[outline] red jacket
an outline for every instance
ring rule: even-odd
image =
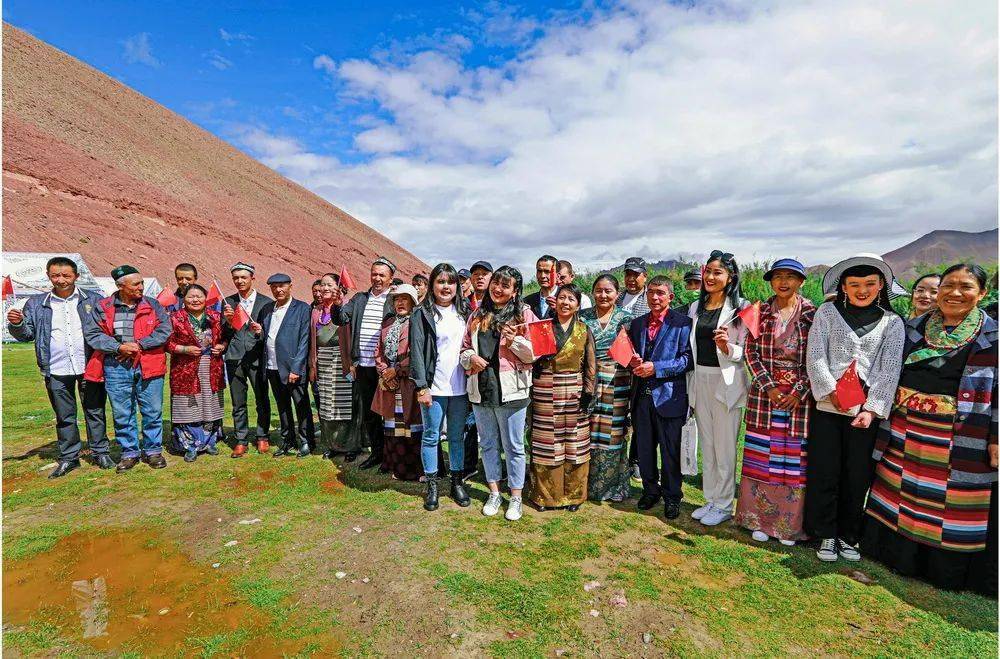
[[[171,353],[170,374],[170,392],[175,395],[194,395],[202,392],[199,377],[199,367],[201,355],[176,354],[174,350],[181,346],[201,346],[196,338],[186,310],[181,309],[170,314],[173,330],[165,348]],[[211,356],[209,371],[212,393],[225,389],[224,361],[223,356]],[[213,310],[205,310],[212,333],[212,345],[226,342],[224,337],[220,313]]]
[[[166,372],[166,357],[164,345],[139,352],[138,361],[143,379],[150,379],[164,376]],[[133,329],[135,342],[153,334],[159,323],[156,312],[144,297],[137,305]],[[100,300],[97,305],[98,315],[102,317],[98,324],[101,330],[109,336],[114,336],[115,296],[110,296]],[[84,379],[93,382],[104,382],[103,368],[105,353],[96,349],[92,353],[85,368]]]

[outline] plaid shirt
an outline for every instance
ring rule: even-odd
[[[772,306],[775,297],[761,304],[761,315],[760,336],[755,340],[748,334],[745,349],[745,357],[752,378],[746,412],[746,426],[766,429],[770,427],[771,403],[766,391],[777,386],[770,372],[774,368],[773,345],[776,320]],[[793,390],[800,398],[800,404],[790,412],[789,434],[794,437],[803,438],[807,436],[809,407],[811,397],[809,380],[806,368],[807,340],[817,306],[803,297],[801,310],[796,325],[798,336],[798,351],[797,358],[799,374]]]

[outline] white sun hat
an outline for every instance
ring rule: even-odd
[[[837,292],[837,287],[844,272],[849,269],[856,266],[867,265],[875,268],[881,272],[887,285],[891,287],[895,280],[891,267],[879,255],[872,253],[859,253],[832,266],[825,274],[823,280],[823,291],[826,296]]]

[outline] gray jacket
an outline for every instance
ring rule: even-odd
[[[49,294],[33,296],[28,300],[23,309],[24,318],[19,325],[8,323],[8,329],[12,336],[21,341],[34,341],[37,364],[44,377],[49,377],[50,346],[52,327],[52,311]],[[81,320],[81,326],[86,327],[86,320],[103,296],[96,292],[77,288],[81,295],[77,310]],[[88,360],[93,349],[84,340],[85,355]]]
[[[246,361],[251,362],[259,360],[263,353],[264,343],[264,336],[258,337],[252,332],[247,324],[240,330],[235,332],[224,354],[225,361]],[[260,323],[261,312],[266,305],[273,302],[272,298],[257,292],[252,311],[250,315],[252,321]],[[225,302],[235,311],[239,304],[240,300],[238,292],[225,298]],[[224,325],[230,327],[229,322],[224,320]]]

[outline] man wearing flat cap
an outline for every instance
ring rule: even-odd
[[[311,451],[310,443],[313,438],[313,424],[308,392],[308,362],[310,338],[311,306],[307,303],[291,296],[292,280],[287,274],[277,273],[270,276],[267,281],[275,300],[264,305],[259,314],[260,322],[251,322],[251,330],[263,343],[263,358],[268,386],[274,395],[279,416],[281,443],[273,457],[289,455],[297,450],[298,457],[307,457]]]
[[[231,324],[239,308],[250,320],[239,331],[235,330],[224,355],[232,404],[232,411],[236,442],[232,455],[233,459],[241,457],[246,453],[252,436],[248,418],[247,399],[248,390],[252,387],[255,397],[256,424],[253,435],[258,452],[267,453],[269,449],[270,407],[263,358],[264,342],[252,329],[252,324],[259,324],[263,308],[275,300],[254,290],[255,270],[252,264],[238,262],[230,268],[232,280],[238,292],[225,298],[223,313],[227,324]]]
[[[383,257],[379,257],[372,264],[370,271],[370,289],[365,292],[358,292],[346,303],[331,309],[339,325],[349,325],[351,332],[351,372],[354,378],[352,417],[355,422],[355,430],[362,433],[360,445],[368,445],[371,449],[370,456],[360,464],[360,468],[367,469],[381,464],[383,456],[384,432],[382,416],[372,411],[372,403],[377,391],[379,379],[375,364],[375,353],[380,339],[382,323],[395,314],[388,291],[396,270],[395,264]]]
[[[165,345],[173,330],[169,316],[157,300],[143,295],[144,285],[142,275],[132,265],[123,265],[113,269],[111,275],[119,290],[111,296],[101,299],[84,319],[84,334],[87,344],[93,349],[83,377],[90,382],[103,382],[112,408],[116,438],[123,452],[117,467],[119,473],[130,470],[141,460],[154,469],[166,467],[166,462],[162,455],[162,412],[164,377],[166,370]],[[142,446],[139,441],[137,410],[142,416]]]
[[[700,270],[688,270],[683,277],[684,286],[686,291],[698,291],[701,289],[702,281],[702,275]]]

